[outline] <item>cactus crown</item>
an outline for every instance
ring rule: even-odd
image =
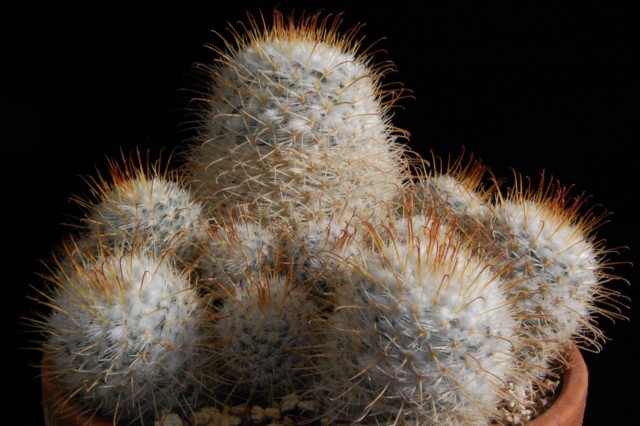
[[[337,58],[348,59],[367,67],[368,71],[365,76],[373,87],[380,89],[382,78],[396,69],[391,61],[375,64],[371,63],[373,54],[370,48],[363,52],[361,48],[363,37],[359,37],[363,23],[344,31],[340,28],[343,22],[341,13],[334,16],[320,13],[308,14],[303,12],[301,16],[286,15],[275,9],[271,21],[268,25],[264,16],[260,15],[259,19],[247,12],[247,23],[241,23],[241,30],[230,25],[228,30],[234,41],[230,42],[221,34],[217,32],[225,48],[212,44],[206,45],[220,57],[215,61],[224,65],[234,61],[234,54],[250,49],[266,56],[265,46],[279,46],[282,51],[288,50],[292,56],[301,55],[305,59],[316,63],[318,70],[325,70],[338,63]],[[400,97],[403,92],[400,88],[385,87],[384,91],[376,93],[386,100],[381,105],[386,113]],[[305,48],[311,49],[310,53],[296,51]],[[215,69],[209,67],[209,71],[215,73]],[[323,56],[329,51],[329,56]]]

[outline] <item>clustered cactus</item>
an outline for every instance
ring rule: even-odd
[[[596,315],[619,317],[621,305],[608,283],[608,250],[594,236],[603,216],[583,209],[585,202],[554,181],[533,188],[520,178],[506,191],[495,181],[485,187],[488,169],[477,161],[429,162],[415,157],[397,139],[405,134],[391,125],[390,108],[401,93],[381,84],[391,65],[373,65],[371,57],[361,53],[356,29],[339,34],[340,19],[319,14],[288,17],[276,11],[269,26],[250,18],[217,53],[216,63],[204,69],[209,88],[202,95],[198,136],[183,146],[184,166],[174,172],[133,159],[110,164],[110,176],[92,180],[93,199],[79,199],[87,214],[57,256],[39,300],[49,309],[37,322],[45,337],[43,348],[59,383],[91,412],[125,424],[150,424],[167,412],[188,413],[205,405],[271,404],[295,394],[315,402],[306,419],[337,423],[452,425],[509,423],[501,407],[510,404],[525,408],[534,406],[535,389],[561,368],[568,344],[599,346],[603,337],[595,323]]]

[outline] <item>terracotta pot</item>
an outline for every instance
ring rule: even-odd
[[[532,422],[529,426],[582,426],[586,404],[588,380],[588,371],[583,358],[578,348],[572,347],[569,355],[570,368],[565,371],[559,396],[551,407]],[[53,379],[50,369],[51,365],[48,357],[44,356],[41,371],[42,393],[46,426],[113,426],[112,422],[95,417],[90,411],[84,410],[65,395],[64,391]]]
[[[565,371],[563,376],[560,393],[552,406],[530,423],[530,426],[582,426],[587,399],[588,381],[588,370],[583,358],[578,348],[573,345],[568,355],[570,368]]]

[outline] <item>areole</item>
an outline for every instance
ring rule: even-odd
[[[572,348],[568,355],[570,368],[565,371],[562,382],[560,393],[552,406],[529,424],[531,426],[582,426],[586,404],[588,384],[588,369],[577,346]],[[45,354],[41,370],[42,396],[45,422],[45,426],[113,426],[113,422],[98,417],[75,403],[53,379],[50,369],[50,363]]]

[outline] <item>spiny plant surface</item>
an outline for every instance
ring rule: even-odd
[[[193,262],[200,252],[198,244],[205,239],[207,224],[201,204],[197,202],[175,174],[168,170],[169,165],[163,167],[159,160],[152,165],[145,165],[138,152],[138,158],[124,159],[121,165],[113,161],[109,161],[109,176],[105,178],[101,176],[91,180],[91,189],[95,200],[76,197],[76,201],[86,209],[86,216],[83,220],[81,230],[86,236],[87,243],[94,253],[109,247],[115,249],[137,245],[138,250],[146,249],[157,255],[169,252],[182,262]]]
[[[572,196],[569,190],[552,179],[546,183],[544,174],[537,189],[523,183],[521,176],[506,195],[499,195],[495,206],[485,221],[490,226],[493,244],[488,246],[488,250],[493,252],[505,277],[515,284],[508,291],[517,301],[524,349],[521,354],[524,364],[523,368],[543,370],[562,356],[568,342],[573,342],[599,351],[604,336],[596,324],[596,317],[601,315],[615,319],[621,319],[621,298],[605,284],[614,278],[607,272],[610,268],[607,257],[613,253],[595,238],[594,230],[602,223],[606,213],[598,214],[592,209],[582,213],[585,201],[584,195]]]
[[[319,313],[318,304],[310,297],[308,288],[295,281],[294,276],[283,267],[279,266],[271,270],[263,270],[249,277],[244,286],[229,289],[230,294],[214,312],[217,318],[214,325],[215,340],[208,374],[215,382],[224,386],[225,402],[270,404],[293,392],[306,390],[305,384],[312,372],[309,361],[316,344],[310,326]]]
[[[214,291],[218,286],[223,293],[228,289],[239,287],[246,287],[252,280],[263,272],[275,268],[281,259],[286,237],[286,231],[274,226],[269,226],[268,221],[256,215],[245,214],[234,219],[227,218],[224,214],[214,213],[208,232],[207,240],[195,269],[199,275],[200,281]]]
[[[412,424],[485,424],[493,417],[506,385],[515,369],[512,340],[516,325],[510,301],[503,292],[504,283],[482,261],[471,254],[458,238],[455,229],[437,218],[434,211],[430,216],[405,217],[381,232],[372,227],[370,231],[378,249],[366,255],[364,263],[355,263],[349,281],[337,289],[338,306],[327,321],[323,370],[327,372],[319,389],[326,394],[327,405],[337,416],[353,420],[372,416],[378,421],[392,423],[406,421]]]
[[[330,300],[335,290],[335,285],[340,280],[336,277],[349,272],[350,268],[345,268],[345,260],[358,258],[362,253],[360,237],[365,234],[365,223],[357,217],[352,217],[348,219],[337,217],[332,219],[310,220],[298,227],[294,232],[290,233],[285,251],[295,265],[296,278],[310,288],[316,296]]]
[[[464,154],[454,159],[448,157],[446,164],[443,159],[432,154],[432,161],[428,163],[417,163],[414,167],[416,175],[408,189],[406,197],[412,198],[407,200],[414,209],[429,211],[435,209],[443,219],[455,222],[461,233],[470,234],[472,239],[474,233],[486,231],[480,222],[490,208],[490,191],[485,190],[483,186],[483,179],[489,168],[471,156],[465,161]]]
[[[201,114],[200,134],[187,155],[192,186],[212,206],[232,209],[247,208],[269,218],[304,220],[310,217],[328,217],[345,208],[373,215],[381,204],[395,200],[406,176],[403,148],[396,140],[400,133],[390,125],[389,110],[401,91],[382,87],[381,79],[393,68],[390,64],[371,65],[369,55],[358,53],[357,28],[339,34],[340,19],[317,14],[294,19],[275,12],[273,26],[262,28],[252,16],[241,32],[232,28],[233,42],[223,41],[226,49],[212,48],[220,56],[213,65],[206,67],[209,90],[203,96],[204,109]]]
[[[150,422],[158,414],[172,409],[188,412],[190,406],[196,405],[203,377],[199,369],[207,336],[208,322],[203,304],[186,276],[174,270],[172,264],[148,253],[138,253],[134,250],[100,254],[84,263],[72,261],[74,270],[60,268],[50,276],[50,292],[41,294],[50,311],[39,324],[46,337],[44,349],[53,366],[53,377],[66,388],[71,396],[102,416],[124,424]],[[55,407],[63,412],[65,407]]]

